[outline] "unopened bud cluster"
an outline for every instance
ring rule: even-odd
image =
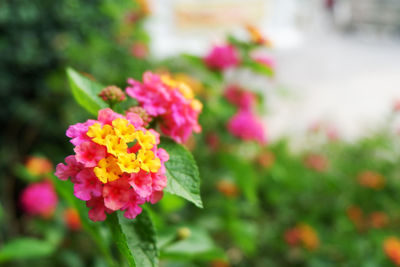
[[[113,104],[124,101],[126,99],[126,95],[125,94],[119,87],[115,86],[109,86],[105,88],[100,91],[99,96],[100,97],[105,101],[111,104]]]
[[[138,115],[143,121],[144,122],[144,126],[146,126],[151,122],[152,118],[146,111],[144,108],[137,106],[135,106],[130,108],[125,112],[130,113],[134,113]]]

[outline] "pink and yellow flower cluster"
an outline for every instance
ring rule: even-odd
[[[138,101],[140,106],[145,109],[148,114],[155,119],[159,118],[161,131],[166,135],[172,138],[177,142],[182,143],[186,141],[193,132],[200,132],[201,128],[198,122],[198,117],[202,109],[202,103],[194,98],[194,94],[189,86],[182,82],[174,80],[167,75],[158,75],[147,71],[143,76],[143,81],[142,83],[133,79],[128,79],[128,86],[126,90],[127,94]]]
[[[157,147],[160,141],[158,133],[151,129],[147,130],[143,126],[144,122],[139,115],[129,112],[124,116],[109,109],[103,109],[99,111],[97,120],[90,120],[70,126],[66,133],[74,147],[75,154],[68,156],[65,160],[66,164],[61,163],[57,165],[56,174],[60,180],[70,179],[74,184],[74,193],[77,198],[86,201],[86,205],[91,208],[89,212],[89,218],[94,221],[104,221],[107,214],[118,210],[125,210],[124,217],[132,219],[142,212],[140,205],[148,201],[154,203],[160,200],[167,183],[164,163],[170,158],[166,151]]]

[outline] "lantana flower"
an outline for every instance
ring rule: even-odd
[[[357,177],[358,182],[361,186],[377,190],[384,188],[386,181],[384,177],[380,174],[376,172],[372,171],[364,171],[360,173],[359,173]]]
[[[252,140],[257,141],[262,144],[266,142],[265,132],[263,126],[261,122],[252,112],[245,109],[240,109],[237,114],[232,117],[228,123],[228,129],[232,135],[244,140]]]
[[[268,47],[272,47],[272,43],[268,38],[264,37],[258,28],[253,25],[249,25],[251,24],[245,26],[250,36],[252,42],[260,45],[264,45]]]
[[[53,165],[48,159],[43,157],[32,156],[27,159],[25,166],[30,174],[35,175],[42,175],[49,174],[53,169]]]
[[[58,198],[53,186],[50,181],[45,181],[31,184],[26,187],[22,192],[20,196],[20,202],[24,211],[30,215],[38,215],[44,218],[48,218],[52,216],[56,208],[58,202]]]
[[[246,110],[251,110],[255,104],[256,102],[256,95],[252,92],[239,87],[235,85],[231,85],[226,88],[226,89],[224,93],[225,98],[232,104],[239,108],[239,109]]]
[[[182,82],[174,80],[169,75],[158,75],[147,71],[143,76],[143,81],[142,83],[133,79],[128,79],[129,86],[126,89],[127,94],[138,101],[140,106],[146,110],[147,114],[156,119],[159,119],[161,131],[166,135],[174,139],[176,142],[183,143],[188,139],[193,132],[197,133],[201,131],[201,127],[198,123],[198,117],[202,109],[202,103],[194,98],[194,94],[189,86]]]
[[[384,240],[383,248],[385,253],[391,260],[396,266],[400,266],[400,240],[396,237],[389,237]]]
[[[76,209],[72,208],[68,208],[63,212],[64,220],[64,221],[68,228],[73,231],[77,231],[81,229],[82,227],[82,226],[78,211]]]
[[[139,205],[149,202],[154,203],[161,199],[163,190],[167,184],[166,171],[164,164],[169,158],[168,152],[156,146],[160,143],[158,132],[151,129],[144,129],[143,120],[135,113],[128,112],[125,117],[107,108],[99,111],[97,120],[90,120],[70,126],[66,133],[71,139],[71,143],[75,145],[75,154],[66,157],[65,162],[57,165],[55,176],[62,180],[70,178],[74,185],[74,195],[81,200],[86,201],[86,205],[91,208],[89,212],[89,218],[94,221],[102,221],[106,219],[106,213],[111,213],[118,210],[123,210],[126,218],[133,219],[143,210]]]
[[[229,44],[225,45],[215,45],[207,55],[204,59],[204,61],[209,68],[222,71],[223,70],[233,67],[237,66],[240,62],[239,52],[237,51],[235,47]]]
[[[315,251],[313,250],[319,249],[318,248],[320,244],[319,238],[317,232],[310,225],[303,223],[299,223],[299,224],[294,227],[295,228],[288,229],[285,233],[284,238],[288,245],[293,246],[301,245],[303,246],[310,251]]]

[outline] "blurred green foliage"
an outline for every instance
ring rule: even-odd
[[[0,202],[6,213],[0,228],[0,244],[27,231],[19,208],[18,195],[25,182],[14,178],[24,176],[20,168],[13,166],[24,162],[27,156],[39,153],[55,162],[60,162],[68,153],[72,147],[65,139],[65,131],[69,125],[88,118],[89,114],[80,108],[73,100],[65,73],[67,66],[72,66],[95,77],[100,77],[105,83],[123,86],[127,77],[140,77],[143,71],[152,65],[148,58],[135,58],[132,54],[132,45],[139,42],[146,45],[149,39],[142,26],[146,14],[142,14],[141,7],[136,1],[126,0],[122,1],[96,0],[87,1],[73,0],[23,0],[19,1],[5,0],[0,2],[0,118],[1,122],[0,143]]]
[[[397,193],[400,189],[400,138],[390,130],[396,114],[392,114],[388,123],[357,141],[350,143],[340,140],[328,140],[324,132],[309,133],[303,150],[293,151],[286,137],[265,146],[236,139],[226,130],[226,124],[236,111],[222,96],[226,81],[221,73],[209,71],[199,56],[183,55],[160,62],[131,57],[132,44],[136,42],[148,43],[149,39],[143,28],[143,17],[138,16],[139,5],[134,1],[93,0],[89,1],[45,0],[17,1],[5,0],[0,2],[0,63],[1,125],[0,164],[3,171],[0,180],[0,261],[8,261],[9,266],[108,266],[117,253],[115,249],[108,251],[113,239],[104,225],[87,220],[87,207],[71,194],[72,186],[51,177],[62,199],[52,219],[31,218],[20,211],[17,197],[24,185],[37,180],[21,165],[28,154],[40,153],[58,163],[71,151],[72,146],[66,142],[65,131],[70,124],[85,120],[90,116],[72,100],[65,72],[67,65],[99,79],[103,84],[113,84],[123,87],[127,77],[140,78],[143,71],[161,66],[175,73],[186,73],[199,80],[202,86],[197,93],[204,105],[200,120],[204,132],[187,144],[199,166],[203,210],[169,193],[156,205],[145,208],[155,225],[161,266],[366,266],[393,266],[383,251],[383,242],[387,237],[398,235],[400,228],[400,215]],[[314,249],[300,243],[290,245],[288,233],[300,224],[307,224],[316,236],[308,235],[308,242],[314,242]],[[81,214],[83,230],[73,231],[67,228],[63,212],[67,207],[74,207]],[[384,186],[362,187],[362,174],[366,170],[377,174]],[[247,59],[244,65],[260,75],[272,76],[273,71]],[[246,50],[254,47],[231,38],[231,42]]]

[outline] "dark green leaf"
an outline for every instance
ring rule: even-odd
[[[17,259],[21,259],[34,258],[44,257],[52,254],[56,248],[54,245],[48,242],[32,238],[18,238],[20,239],[15,239],[6,244],[0,248],[0,262]]]
[[[113,238],[119,250],[125,257],[127,259],[130,266],[158,266],[158,252],[156,244],[156,236],[154,227],[150,218],[147,212],[144,209],[141,214],[137,216],[134,220],[127,219],[121,214],[123,213],[109,215],[107,221],[112,231]]]
[[[190,152],[182,146],[167,138],[162,138],[159,146],[165,149],[169,153],[170,159],[165,164],[167,171],[168,185],[167,183],[166,191],[184,198],[192,202],[198,207],[202,208],[203,206],[200,195],[200,178],[198,168]]]
[[[129,247],[128,248],[127,238],[124,232],[123,231],[118,219],[118,217],[116,213],[114,213],[110,215],[109,214],[106,221],[111,231],[113,239],[118,249],[128,262],[129,266],[133,267],[136,266],[135,262],[134,257]]]
[[[92,114],[97,115],[98,110],[104,108],[109,107],[98,95],[105,86],[95,82],[84,76],[80,74],[72,68],[67,68],[67,74],[71,89],[74,97],[79,104]]]

